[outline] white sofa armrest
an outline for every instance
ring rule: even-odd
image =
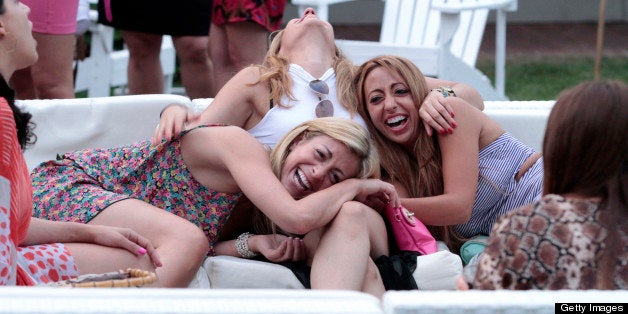
[[[624,303],[628,298],[628,291],[623,290],[611,291],[589,290],[531,290],[527,291],[515,290],[471,290],[469,291],[388,291],[383,298],[383,304],[384,312],[388,314],[417,313],[480,313],[484,314],[493,313],[555,313],[555,307],[557,303],[576,303],[584,305],[588,303]]]
[[[149,139],[153,134],[156,126],[159,121],[159,114],[162,108],[171,103],[179,103],[191,108],[191,100],[185,96],[166,94],[157,94],[153,95],[138,95],[69,99],[35,100],[24,100],[16,103],[34,116],[32,120],[36,125],[34,132],[37,136],[37,141],[35,145],[26,149],[24,153],[30,170],[43,161],[55,159],[57,154],[85,148],[113,147],[130,144],[140,140]]]
[[[312,314],[316,313],[335,314],[382,314],[380,299],[365,293],[351,291],[315,290],[289,290],[213,289],[124,289],[120,288],[108,289],[82,289],[15,287],[0,287],[0,313],[61,313],[72,314],[97,313],[101,314],[112,313],[167,313],[196,314],[209,313],[238,314],[264,314],[287,313]]]

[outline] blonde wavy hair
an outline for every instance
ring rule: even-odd
[[[349,119],[334,117],[327,117],[325,118],[318,118],[301,123],[282,137],[270,154],[271,166],[276,176],[280,177],[282,173],[282,169],[286,159],[290,153],[292,145],[297,141],[302,140],[308,140],[318,136],[327,136],[342,143],[354,154],[359,158],[360,162],[359,171],[355,178],[380,178],[380,158],[374,143],[368,131],[359,124]],[[257,232],[264,233],[277,232],[277,227],[260,211],[256,209],[255,228]]]

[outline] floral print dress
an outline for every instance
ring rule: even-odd
[[[188,131],[184,131],[181,136],[171,141],[153,147],[149,141],[141,141],[131,145],[113,148],[87,149],[65,154],[54,161],[46,162],[33,169],[32,175],[34,190],[34,215],[44,219],[87,223],[110,205],[116,202],[131,198],[139,199],[188,220],[201,228],[210,242],[209,254],[214,255],[213,245],[217,242],[220,231],[229,217],[241,193],[228,194],[208,189],[193,178],[181,156],[180,140]]]

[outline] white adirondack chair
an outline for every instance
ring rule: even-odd
[[[379,42],[347,40],[336,40],[337,44],[354,63],[359,64],[377,55],[390,54],[403,56],[413,61],[421,70],[426,75],[449,80],[468,83],[476,88],[486,100],[507,100],[505,93],[505,63],[506,13],[517,9],[517,0],[385,0],[384,14]],[[480,71],[475,66],[489,11],[496,10],[496,32],[495,85]],[[293,0],[294,3],[303,7],[312,6],[318,8],[329,4],[348,0]]]
[[[89,57],[79,62],[75,80],[75,92],[87,91],[87,97],[102,97],[111,95],[111,89],[119,89],[123,90],[128,84],[127,72],[129,56],[129,51],[125,48],[121,50],[114,50],[114,28],[97,23],[98,18],[98,14],[97,10],[90,10],[89,15],[91,23],[89,29],[91,36],[90,44],[91,48]],[[164,78],[164,93],[171,93],[172,89],[176,60],[176,54],[171,37],[166,35],[162,38],[162,43],[160,57]],[[93,4],[97,3],[97,0],[88,0]],[[126,92],[117,92],[123,94]]]

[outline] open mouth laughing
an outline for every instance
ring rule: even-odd
[[[311,184],[305,175],[303,171],[299,168],[295,171],[294,176],[294,181],[298,189],[303,192],[307,191],[311,189]]]
[[[403,126],[407,121],[407,116],[403,115],[398,115],[396,116],[395,116],[386,120],[385,122],[387,126],[393,129],[395,129]]]

